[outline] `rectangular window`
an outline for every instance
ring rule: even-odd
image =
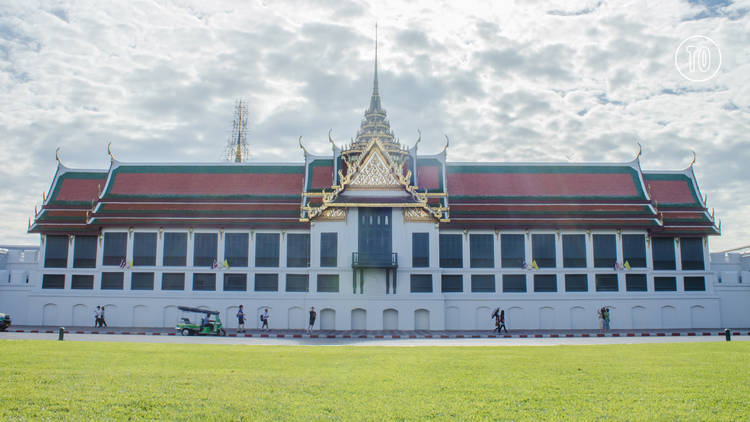
[[[557,282],[556,275],[552,274],[535,274],[534,277],[534,292],[557,292]]]
[[[566,268],[586,268],[586,246],[585,235],[581,234],[562,235],[563,249],[563,266]]]
[[[469,239],[470,241],[470,266],[473,268],[490,268],[494,267],[494,254],[493,235],[489,234],[471,234]]]
[[[601,292],[609,292],[618,291],[618,279],[617,274],[596,274],[595,279],[596,291]]]
[[[555,234],[532,234],[532,258],[540,268],[554,268],[556,265]]]
[[[187,262],[186,260],[187,254],[187,233],[168,233],[164,233],[163,258],[163,266],[185,266]]]
[[[705,281],[704,277],[700,276],[693,276],[689,277],[684,277],[684,291],[705,291]]]
[[[67,266],[68,248],[69,240],[68,236],[50,235],[46,236],[45,255],[45,268],[66,268]]]
[[[525,244],[524,235],[520,234],[503,234],[501,237],[501,264],[503,268],[522,268],[525,261]]]
[[[273,233],[256,233],[255,256],[255,267],[279,267],[279,234]]]
[[[97,248],[97,236],[75,236],[74,253],[74,262],[73,264],[74,268],[96,268]]]
[[[654,291],[676,291],[676,277],[654,277]]]
[[[626,291],[647,291],[647,278],[646,274],[626,274]]]
[[[65,285],[65,275],[61,274],[44,274],[42,282],[42,289],[64,289]]]
[[[617,260],[616,245],[616,238],[614,234],[593,234],[593,244],[594,266],[597,268],[613,268]]]
[[[320,256],[321,258],[320,267],[337,267],[337,255],[338,251],[337,244],[337,237],[338,233],[332,232],[334,233],[321,233],[321,249]]]
[[[286,279],[286,292],[309,292],[309,276],[306,274],[287,274]]]
[[[412,233],[412,267],[418,268],[421,267],[429,267],[429,233]]]
[[[645,239],[645,235],[627,234],[622,236],[623,262],[627,262],[633,268],[645,268],[647,265],[646,260]]]
[[[193,265],[197,267],[203,266],[204,267],[211,267],[217,259],[217,241],[218,235],[214,233],[194,233],[194,260]],[[214,281],[214,288],[215,286],[215,279]]]
[[[463,292],[463,284],[462,275],[441,275],[441,291],[444,293],[458,293]]]
[[[287,267],[310,267],[310,234],[287,234]]]
[[[565,274],[565,288],[566,292],[584,292],[588,291],[588,278],[586,274]]]
[[[183,291],[185,288],[185,273],[162,273],[162,290]]]
[[[94,283],[94,275],[72,275],[71,289],[77,289],[92,290]]]
[[[471,275],[471,289],[472,293],[490,293],[495,292],[495,279],[494,275],[478,275],[474,274],[476,275]]]
[[[193,273],[193,291],[216,291],[216,273]]]
[[[653,266],[654,270],[673,270],[676,268],[675,259],[675,251],[674,240],[671,236],[666,238],[652,238],[651,242],[652,246],[652,252]]]
[[[255,291],[259,291],[274,292],[278,291],[278,274],[255,274]]]
[[[133,272],[131,276],[131,290],[154,290],[154,273],[150,272]]]
[[[503,283],[503,293],[518,293],[527,291],[526,286],[526,276],[522,274],[505,274],[502,279]]]
[[[247,291],[247,274],[225,273],[223,283],[223,291]]]
[[[326,292],[335,293],[339,292],[339,274],[319,274],[317,277],[317,292]]]
[[[463,255],[462,246],[462,235],[458,234],[440,234],[439,237],[440,261],[440,268],[463,268],[462,253]]]
[[[156,237],[156,233],[143,233],[135,232],[133,240],[133,266],[156,266],[156,245],[157,241]]]
[[[116,232],[112,233],[104,233],[103,262],[103,266],[118,266],[125,262],[127,245],[127,233],[121,232]]]
[[[101,276],[101,290],[123,290],[124,286],[124,273],[120,272],[103,272]]]
[[[433,293],[432,280],[432,275],[428,274],[411,274],[411,293]]]
[[[704,263],[703,242],[701,238],[681,238],[680,241],[681,256],[682,270],[704,270]]]
[[[247,267],[249,262],[248,253],[249,237],[247,233],[225,233],[225,244],[224,257],[230,267]]]

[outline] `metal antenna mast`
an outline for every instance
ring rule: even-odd
[[[224,157],[226,161],[233,161],[237,163],[245,162],[249,158],[249,154],[247,140],[247,118],[248,112],[246,102],[238,99],[235,104],[233,122],[232,133],[227,143]]]

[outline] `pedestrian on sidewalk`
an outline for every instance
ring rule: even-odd
[[[95,323],[94,327],[98,329],[101,325],[101,307],[99,306],[98,305],[95,311],[94,310]]]
[[[607,331],[610,329],[610,311],[607,307],[603,308],[603,322],[604,330]]]
[[[317,313],[316,312],[313,306],[310,310],[309,313],[309,324],[307,330],[308,335],[312,332],[316,318]]]
[[[507,335],[508,331],[505,325],[505,323],[504,310],[501,310],[499,316],[498,328],[497,330],[498,334],[500,334],[502,329],[504,329]]]
[[[239,305],[239,309],[236,315],[238,320],[238,332],[244,333],[245,331],[245,314],[243,309],[243,305]]]
[[[101,306],[100,313],[100,327],[102,327],[106,328],[107,326],[105,318],[105,313],[104,315],[105,310],[104,306]]]
[[[500,316],[499,311],[500,313],[500,309],[498,306],[493,312],[490,317],[495,319],[495,329],[494,331],[500,332]]]
[[[269,324],[269,313],[268,308],[266,308],[260,318],[262,322],[261,331],[265,330],[270,331]]]

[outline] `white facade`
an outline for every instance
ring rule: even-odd
[[[647,267],[629,269],[595,268],[592,237],[596,234],[614,235],[617,239],[617,263],[624,262],[621,235],[642,234],[649,243],[647,232],[583,231],[440,231],[434,223],[404,221],[400,210],[393,208],[393,250],[398,256],[396,293],[386,292],[386,278],[384,269],[364,269],[364,293],[353,287],[352,251],[357,251],[358,211],[352,207],[344,221],[321,221],[312,223],[310,231],[249,230],[249,268],[193,266],[193,238],[198,233],[217,234],[217,263],[224,260],[224,236],[241,230],[105,229],[98,240],[96,268],[73,268],[75,236],[69,238],[67,266],[63,268],[45,268],[45,242],[35,263],[28,262],[34,251],[27,251],[22,255],[8,251],[7,269],[0,269],[0,311],[11,314],[15,325],[93,326],[93,312],[97,305],[106,306],[108,326],[169,327],[176,323],[179,305],[219,310],[228,328],[237,327],[234,315],[241,303],[249,314],[269,308],[271,329],[304,329],[308,309],[313,305],[319,312],[319,328],[341,330],[425,330],[492,329],[490,314],[497,306],[505,309],[509,329],[593,329],[598,327],[597,308],[610,307],[612,329],[750,327],[750,256],[738,254],[714,254],[709,266],[707,239],[703,241],[705,270],[682,270],[679,238],[674,242],[676,270],[653,270],[650,245],[645,246]],[[151,232],[157,234],[156,266],[134,266],[122,270],[118,265],[103,266],[103,237],[110,232],[127,232],[127,263],[132,262],[134,233]],[[501,236],[507,233],[524,235],[526,262],[533,262],[531,236],[544,233],[555,236],[556,264],[555,268],[502,268]],[[162,265],[164,235],[167,231],[187,233],[187,266],[167,267]],[[563,268],[562,237],[567,234],[585,235],[588,266],[584,268]],[[308,233],[310,237],[310,267],[287,268],[287,236],[295,233]],[[259,233],[279,234],[279,267],[255,267],[256,239]],[[491,268],[471,268],[470,237],[473,233],[492,235],[494,264]],[[463,255],[461,268],[440,268],[440,234],[461,235]],[[412,233],[427,233],[429,237],[429,267],[412,268]],[[321,233],[337,233],[337,267],[321,267]],[[193,273],[216,273],[215,291],[193,291]],[[222,280],[225,273],[247,275],[246,291],[224,291]],[[278,274],[278,291],[255,291],[254,280],[256,274]],[[286,275],[305,274],[309,276],[309,292],[288,292],[286,286]],[[132,290],[130,280],[133,272],[154,273],[153,290]],[[185,273],[184,290],[161,290],[162,273]],[[491,275],[495,277],[494,292],[472,292],[471,275]],[[534,292],[534,275],[556,275],[557,284],[555,292]],[[527,292],[506,292],[503,288],[503,275],[524,275]],[[102,272],[121,272],[125,274],[122,289],[101,289]],[[582,292],[566,291],[565,274],[587,275],[587,290]],[[442,293],[442,275],[460,275],[463,279],[462,292]],[[339,275],[338,292],[318,292],[318,275]],[[596,274],[617,274],[617,291],[597,291]],[[411,275],[432,276],[432,292],[411,292]],[[647,291],[627,291],[627,274],[646,274]],[[705,291],[684,291],[684,277],[705,277]],[[43,274],[59,274],[65,277],[64,288],[43,288]],[[654,277],[676,277],[675,291],[656,291]],[[93,288],[71,289],[73,275],[93,275]]]

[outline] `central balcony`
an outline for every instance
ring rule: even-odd
[[[352,268],[398,268],[398,253],[384,253],[380,254],[376,253],[368,253],[352,252]]]

